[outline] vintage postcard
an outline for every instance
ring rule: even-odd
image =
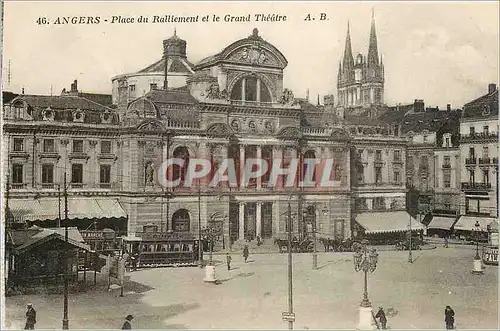
[[[498,211],[498,154],[499,2],[237,2],[3,1],[1,154],[2,208],[2,330],[39,329],[498,329]]]

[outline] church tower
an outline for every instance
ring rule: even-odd
[[[372,19],[369,39],[368,54],[366,57],[358,53],[354,61],[352,50],[350,32],[350,27],[348,22],[346,41],[345,45],[344,56],[339,66],[337,88],[338,94],[337,98],[339,106],[344,108],[365,107],[369,107],[372,105],[381,105],[384,101],[384,68],[383,63],[379,56],[374,16],[372,11]]]

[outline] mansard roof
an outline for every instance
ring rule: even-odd
[[[475,117],[482,118],[480,117],[498,116],[498,96],[499,92],[497,88],[495,90],[488,93],[480,97],[469,102],[464,105],[464,110],[463,117],[468,118]]]
[[[147,93],[145,97],[155,103],[170,103],[193,104],[197,104],[198,102],[189,92],[186,87],[180,87],[182,88],[170,89],[168,91],[162,90],[153,90]]]
[[[179,57],[168,57],[168,72],[177,73],[194,73],[193,69],[192,69],[194,65],[186,59]],[[159,72],[163,73],[165,70],[165,58],[163,58],[158,61],[138,71],[138,73],[155,73]]]
[[[26,102],[30,106],[34,108],[42,108],[40,109],[50,108],[55,110],[60,109],[74,109],[87,110],[98,111],[102,112],[111,110],[112,109],[101,104],[93,101],[81,96],[57,96],[35,95],[20,95],[11,101],[14,103],[20,100]]]
[[[456,121],[460,118],[461,112],[454,110],[450,111],[444,110],[439,111],[427,111],[420,113],[407,114],[401,121],[402,129],[403,134],[411,132],[415,133],[419,133],[425,131],[432,132],[436,132],[442,128],[447,122]]]

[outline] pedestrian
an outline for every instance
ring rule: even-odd
[[[449,306],[446,306],[445,311],[445,317],[446,329],[454,329],[454,317],[455,313],[453,309]]]
[[[26,322],[24,330],[25,329],[30,330],[30,329],[33,330],[36,323],[36,312],[31,303],[28,303],[27,305],[26,318]]]
[[[129,314],[129,315],[126,316],[125,321],[122,327],[122,330],[132,329],[131,322],[134,318],[133,316]]]
[[[382,327],[382,329],[386,329],[387,319],[385,313],[383,309],[383,307],[379,307],[379,309],[376,315],[375,314],[375,318],[378,318],[380,323]]]
[[[249,254],[248,246],[246,244],[243,250],[243,255],[245,262],[246,264],[247,262],[247,261]]]
[[[229,271],[231,268],[231,264],[232,258],[229,254],[228,251],[226,254],[227,268]]]
[[[445,235],[444,242],[444,248],[448,248],[448,239]]]

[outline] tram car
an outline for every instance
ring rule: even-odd
[[[498,265],[498,258],[499,242],[498,221],[493,221],[487,226],[488,234],[488,245],[484,247],[483,254],[483,260],[484,264]]]
[[[157,231],[157,227],[153,225],[146,225],[142,232],[136,233],[135,237],[126,237],[122,238],[125,251],[129,253],[130,257],[129,266],[134,269],[139,268],[155,267],[178,266],[194,266],[198,265],[199,258],[198,250],[199,240],[195,238],[192,234],[183,232],[161,232]]]

